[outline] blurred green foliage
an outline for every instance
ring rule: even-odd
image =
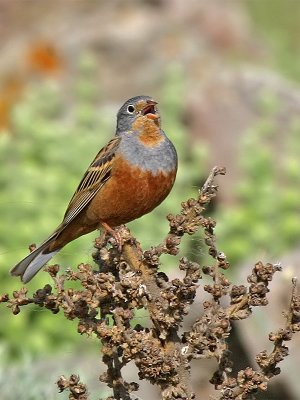
[[[262,91],[260,96],[257,100],[261,114],[258,120],[241,138],[239,157],[241,172],[241,180],[237,182],[235,190],[236,204],[218,210],[216,218],[218,223],[216,232],[217,232],[219,248],[223,249],[233,266],[250,257],[265,257],[270,260],[278,257],[299,242],[300,232],[299,216],[300,206],[299,202],[300,194],[299,182],[300,178],[300,118],[294,118],[285,128],[284,133],[278,132],[277,119],[277,113],[281,108],[280,100],[273,93]],[[284,135],[283,146],[279,138],[282,134]]]
[[[297,56],[300,51],[300,43],[299,39],[300,35],[300,2],[296,0],[246,0],[243,4],[246,8],[248,15],[252,18],[255,29],[259,32],[259,36],[265,41],[266,47],[270,50],[268,54],[271,56],[270,63],[270,68],[279,70],[282,73],[293,80],[300,81],[300,58]]]
[[[89,387],[89,400],[99,400],[99,398],[105,398],[110,395],[110,390],[103,384],[99,384],[98,379],[99,371],[96,371],[95,366],[99,360],[97,354],[86,353],[86,348],[78,346],[75,353],[71,352],[62,351],[58,354],[49,355],[41,357],[38,360],[26,350],[19,358],[18,363],[11,360],[11,356],[5,347],[0,345],[0,376],[1,400],[17,400],[21,399],[28,400],[65,400],[69,399],[69,395],[67,391],[63,392],[58,395],[58,389],[56,383],[60,373],[69,376],[74,372],[74,362],[76,362],[76,373],[80,375],[81,380]],[[80,363],[77,363],[77,357],[80,358]]]

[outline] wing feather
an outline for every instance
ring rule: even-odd
[[[115,137],[98,153],[84,175],[67,208],[61,227],[66,226],[71,221],[86,207],[96,194],[110,177],[113,162],[116,150],[118,149],[120,142],[120,137]]]

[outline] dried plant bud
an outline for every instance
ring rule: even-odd
[[[44,269],[48,271],[51,277],[56,277],[58,273],[60,268],[58,264],[54,264],[56,265],[50,265],[46,268]]]
[[[36,248],[36,244],[34,243],[32,244],[30,244],[28,248],[29,248],[30,252],[33,252]]]
[[[231,304],[234,304],[240,302],[242,298],[247,292],[247,288],[243,285],[238,285],[240,286],[234,285],[233,285],[231,289],[230,298],[231,296]]]
[[[57,386],[58,386],[60,392],[67,390],[70,392],[69,397],[70,400],[87,400],[88,398],[88,394],[86,386],[82,383],[81,384],[79,376],[72,374],[69,379],[64,376],[61,376],[57,382]]]
[[[2,295],[0,295],[0,303],[4,303],[9,301],[9,295],[6,293]]]

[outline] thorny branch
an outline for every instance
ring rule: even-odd
[[[285,327],[268,335],[274,346],[270,355],[264,350],[255,357],[259,368],[255,371],[249,367],[233,376],[228,341],[232,320],[242,320],[250,316],[253,307],[267,305],[268,284],[279,269],[280,265],[257,263],[248,278],[248,285],[233,285],[223,273],[230,267],[225,254],[217,249],[214,229],[216,224],[214,220],[203,215],[203,211],[216,195],[218,187],[214,182],[216,176],[225,174],[225,168],[214,167],[196,199],[189,199],[183,203],[180,215],[168,215],[170,230],[163,242],[143,252],[141,246],[125,227],[120,227],[118,231],[123,241],[122,252],[118,250],[113,238],[103,236],[96,239],[94,258],[96,269],[87,264],[79,264],[77,271],[69,270],[59,275],[59,265],[48,266],[47,270],[55,283],[38,290],[30,297],[25,287],[11,295],[0,295],[0,302],[7,304],[13,314],[18,314],[23,306],[34,304],[48,309],[54,314],[62,311],[68,320],[78,319],[78,333],[89,335],[94,334],[101,340],[103,359],[107,369],[99,378],[112,389],[113,396],[107,399],[130,399],[131,393],[139,389],[137,382],[126,382],[122,375],[122,368],[132,360],[139,369],[139,379],[145,379],[160,388],[163,400],[196,398],[191,386],[190,373],[190,361],[197,358],[216,358],[218,367],[211,380],[218,394],[215,398],[219,400],[241,399],[252,399],[258,390],[266,390],[269,380],[281,371],[277,365],[289,352],[284,342],[292,339],[294,333],[300,330],[300,300],[294,279],[289,310],[287,314]],[[211,283],[204,285],[204,289],[212,298],[203,302],[204,312],[195,322],[190,330],[181,335],[178,331],[194,300],[201,276],[201,266],[185,257],[180,258],[178,268],[184,272],[184,277],[170,280],[167,275],[159,270],[161,254],[178,255],[181,241],[185,234],[192,235],[200,229],[204,230],[204,242],[213,261],[211,265],[202,266],[202,273],[211,278]],[[68,378],[61,376],[57,383],[60,391],[69,390],[69,399],[88,400],[87,388],[75,374]],[[149,328],[134,324],[135,311],[142,308],[147,309],[153,325]],[[72,281],[80,281],[80,289],[73,289]],[[221,300],[230,298],[230,306],[222,306]]]

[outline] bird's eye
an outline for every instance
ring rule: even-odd
[[[135,107],[132,105],[128,105],[127,110],[127,111],[129,114],[133,114],[135,110]]]

